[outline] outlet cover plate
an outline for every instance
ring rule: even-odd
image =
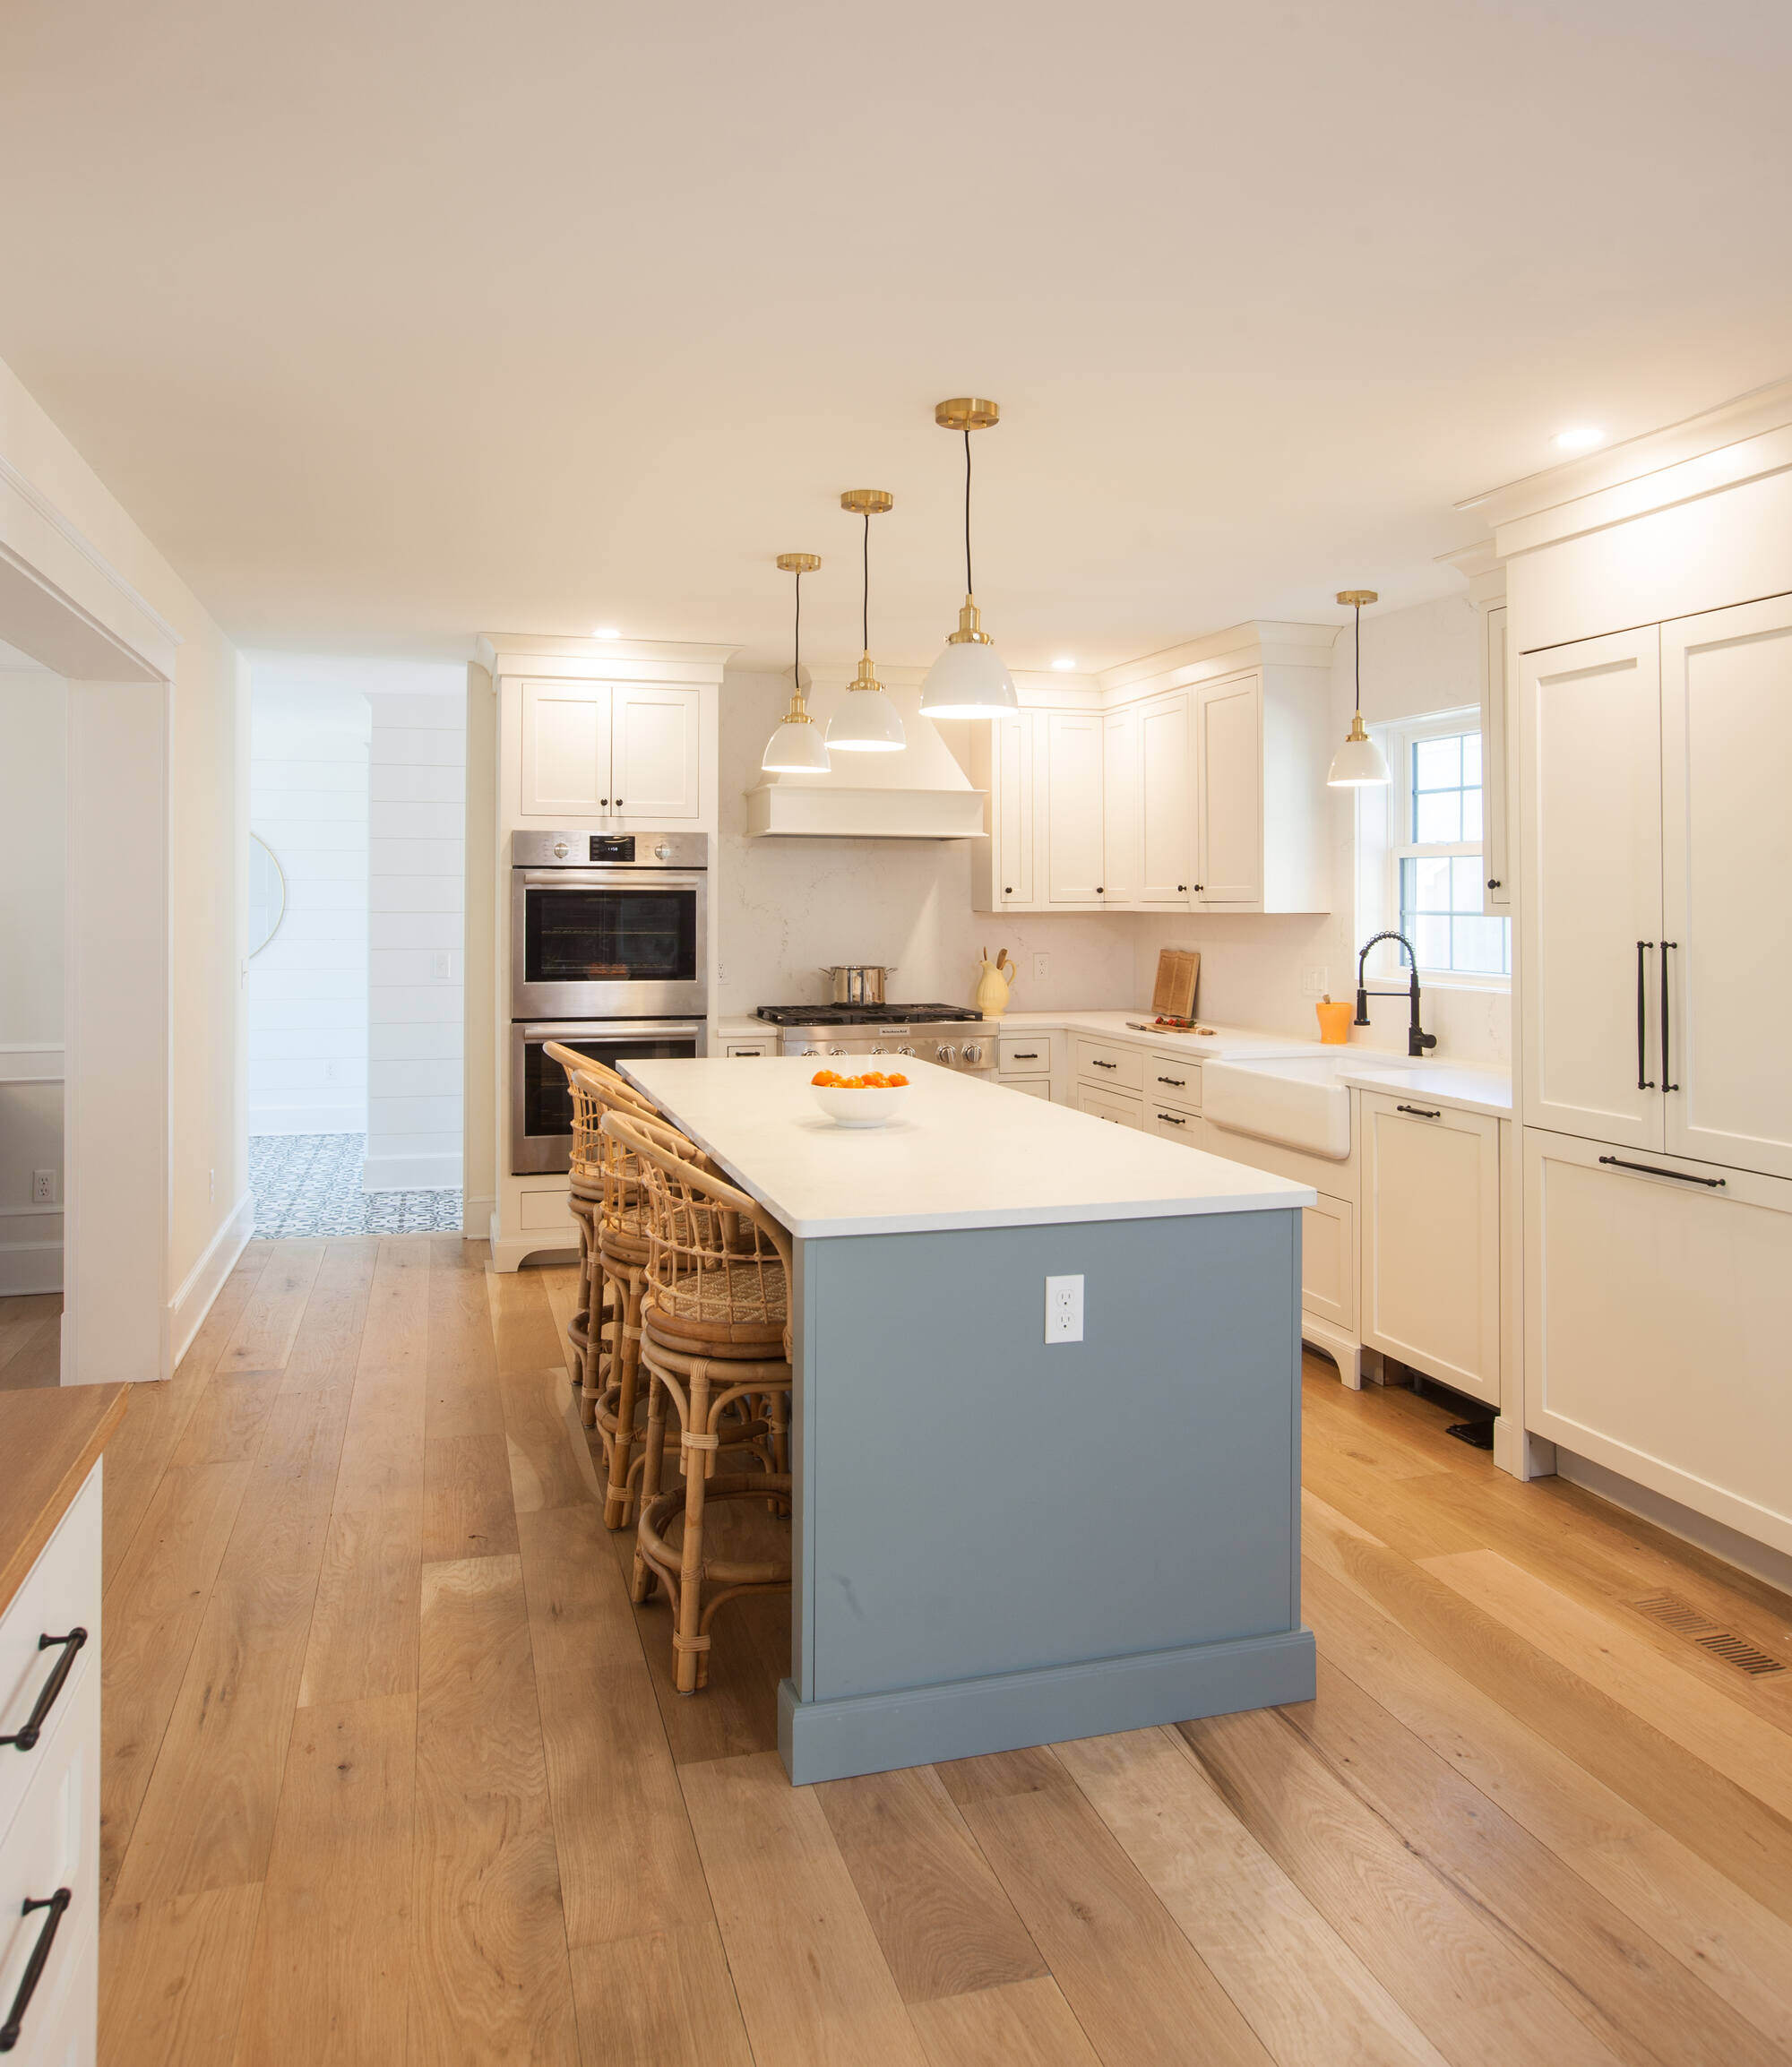
[[[1081,1342],[1083,1339],[1084,1279],[1081,1274],[1047,1277],[1046,1283],[1045,1342],[1048,1346]]]

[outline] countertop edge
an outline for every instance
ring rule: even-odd
[[[791,1225],[788,1231],[797,1240],[822,1240],[838,1237],[1092,1225],[1107,1222],[1151,1219],[1198,1219],[1255,1211],[1296,1210],[1317,1205],[1318,1193],[1312,1187],[1291,1185],[1287,1192],[1189,1201],[1101,1201],[1076,1212],[1059,1208],[944,1214],[893,1216],[883,1219],[843,1219]],[[768,1213],[775,1210],[762,1199]]]
[[[16,1537],[0,1546],[0,1615],[6,1612],[127,1410],[130,1387],[122,1382],[105,1385],[39,1389],[0,1395],[0,1425],[15,1417],[9,1402],[53,1400],[60,1407],[90,1406],[90,1418],[64,1462],[55,1484],[39,1500],[34,1511]],[[18,1410],[17,1418],[42,1422],[51,1442],[58,1441],[55,1412],[38,1408]]]

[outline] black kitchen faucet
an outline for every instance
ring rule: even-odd
[[[1359,954],[1359,965],[1355,1025],[1366,1028],[1370,1023],[1367,1001],[1370,996],[1398,996],[1398,992],[1370,993],[1365,986],[1365,965],[1368,952],[1382,941],[1396,941],[1405,952],[1411,967],[1409,987],[1410,1020],[1409,1036],[1409,1055],[1418,1059],[1436,1045],[1437,1036],[1423,1031],[1420,1021],[1420,990],[1415,952],[1410,943],[1398,931],[1388,930],[1377,933],[1365,943]]]

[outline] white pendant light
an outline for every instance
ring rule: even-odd
[[[1329,786],[1355,788],[1385,785],[1391,779],[1383,752],[1366,729],[1360,711],[1360,620],[1362,605],[1378,600],[1378,593],[1368,590],[1339,591],[1336,601],[1355,608],[1355,647],[1356,706],[1350,728],[1334,758],[1327,779]]]
[[[868,576],[870,521],[872,515],[887,512],[893,506],[893,495],[879,488],[845,491],[840,497],[842,508],[864,518],[862,614],[862,655],[857,672],[827,730],[828,748],[853,752],[891,752],[902,750],[906,744],[902,724],[894,704],[875,676],[868,647]]]
[[[935,419],[940,426],[963,433],[965,444],[965,536],[966,595],[958,626],[925,678],[921,703],[922,712],[934,719],[970,719],[995,717],[1020,708],[1012,679],[981,625],[972,582],[970,541],[971,430],[993,426],[999,419],[998,405],[982,398],[961,397],[938,403]]]
[[[762,771],[770,773],[829,773],[831,768],[823,736],[806,709],[807,675],[800,662],[800,584],[803,574],[820,568],[820,556],[810,553],[784,553],[776,557],[779,569],[795,575],[796,604],[793,640],[793,689],[789,708],[768,743],[762,762]]]

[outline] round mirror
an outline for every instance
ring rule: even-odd
[[[278,859],[260,836],[251,831],[250,838],[247,936],[249,959],[253,959],[266,947],[278,930],[283,917],[286,900],[286,881]]]

